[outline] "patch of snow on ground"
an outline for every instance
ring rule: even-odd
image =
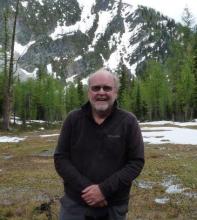
[[[197,198],[197,192],[184,192],[183,195],[188,196],[190,198]]]
[[[20,125],[22,125],[22,121],[20,119],[16,118],[15,117],[15,121],[14,118],[11,118],[10,121],[12,124],[15,122],[15,124]]]
[[[152,189],[154,184],[154,183],[147,181],[139,181],[141,182],[137,183],[139,188],[148,189]]]
[[[195,119],[191,122],[180,122],[166,121],[162,120],[164,121],[159,121],[145,122],[139,124],[143,126],[146,125],[162,125],[171,124],[177,126],[185,127],[186,126],[197,126],[197,119]]]
[[[169,200],[169,198],[168,197],[164,197],[162,198],[156,198],[155,201],[156,203],[161,204],[166,204]]]
[[[40,123],[38,124],[46,123],[46,121],[42,120],[29,120],[25,123],[29,124],[34,123]]]
[[[60,134],[51,134],[47,135],[40,135],[40,137],[47,137],[58,136]]]
[[[173,184],[175,185],[171,185],[166,189],[166,193],[172,194],[173,193],[181,193],[187,189],[189,188],[182,188],[182,185],[180,184]]]
[[[177,144],[186,144],[197,145],[197,129],[184,128],[172,127],[143,127],[141,123],[142,129],[142,133],[144,141],[145,142],[146,142],[149,144],[164,144],[168,143]],[[193,125],[197,122],[195,122],[191,125]]]
[[[0,136],[0,142],[3,143],[15,143],[19,142],[23,140],[25,140],[25,138],[14,137],[8,136]]]
[[[184,192],[186,189],[190,189],[188,188],[183,188],[181,184],[175,184],[175,181],[177,181],[177,177],[174,175],[170,176],[169,176],[165,178],[161,185],[165,188],[165,192],[169,194],[180,193]]]

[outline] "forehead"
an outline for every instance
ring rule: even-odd
[[[107,73],[103,72],[105,73],[99,72],[101,73],[97,73],[95,74],[91,77],[89,83],[90,81],[90,85],[109,85],[114,86],[115,83],[114,80],[113,76],[111,74]]]

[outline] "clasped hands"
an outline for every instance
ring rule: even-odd
[[[87,187],[82,191],[82,195],[81,196],[84,201],[90,206],[97,207],[102,207],[107,206],[107,202],[105,198],[98,185],[94,184],[95,185],[91,185]]]

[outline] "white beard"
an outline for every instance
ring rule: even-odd
[[[109,110],[110,106],[109,103],[94,103],[94,109],[99,112],[104,112],[108,110]]]

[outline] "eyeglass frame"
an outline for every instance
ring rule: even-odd
[[[103,91],[106,92],[111,92],[112,91],[114,87],[106,85],[92,85],[94,86],[90,86],[91,91],[94,92],[99,92],[101,89],[101,87]]]

